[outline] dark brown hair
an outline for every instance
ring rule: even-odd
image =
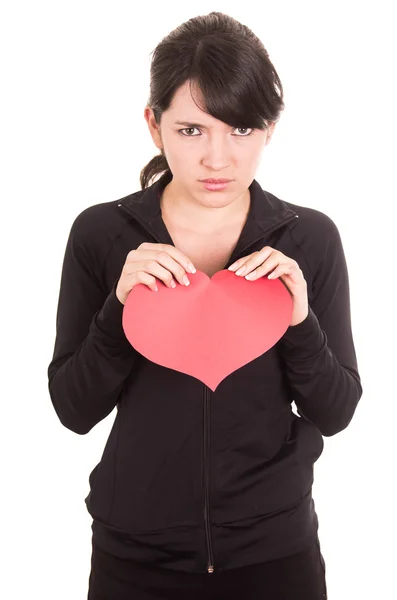
[[[176,28],[159,43],[153,52],[150,73],[150,94],[147,104],[152,108],[156,122],[159,125],[162,113],[169,108],[176,91],[187,81],[201,91],[206,105],[198,107],[209,114],[234,128],[245,127],[264,130],[267,126],[267,122],[277,122],[284,107],[282,84],[263,44],[249,28],[228,15],[218,12],[212,12],[207,15],[198,16],[187,21]],[[140,182],[142,190],[149,186],[153,177],[166,171],[170,171],[166,157],[161,149],[161,154],[154,157],[140,172]]]

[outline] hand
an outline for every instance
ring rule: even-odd
[[[254,280],[267,274],[272,271],[268,278],[273,279],[280,277],[281,281],[284,283],[293,299],[293,314],[290,326],[298,325],[306,318],[309,312],[309,308],[307,290],[307,283],[297,262],[276,249],[266,246],[261,250],[240,259],[228,268],[239,276],[243,276],[248,280]]]
[[[116,290],[116,295],[120,302],[124,304],[129,293],[137,284],[141,283],[146,285],[154,291],[158,291],[156,283],[156,277],[164,282],[167,287],[177,287],[172,275],[183,285],[189,285],[190,283],[187,273],[195,273],[196,271],[194,266],[189,259],[180,251],[172,245],[144,242],[136,249],[130,251],[127,256]]]

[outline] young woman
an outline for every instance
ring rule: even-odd
[[[100,461],[89,476],[90,491],[85,501],[92,520],[92,556],[88,596],[89,600],[158,599],[320,600],[326,597],[325,565],[318,537],[318,521],[312,496],[313,466],[323,451],[323,436],[333,436],[348,426],[362,393],[351,329],[348,273],[338,228],[325,213],[285,201],[262,189],[254,177],[264,148],[269,142],[284,105],[282,85],[262,43],[247,27],[218,11],[189,20],[163,39],[155,50],[151,68],[150,96],[144,115],[159,154],[141,172],[141,190],[119,200],[92,205],[79,214],[72,225],[65,252],[60,289],[54,354],[48,369],[50,399],[64,427],[84,435],[117,407],[116,417]],[[290,325],[278,342],[262,355],[227,376],[214,391],[194,377],[156,364],[142,356],[127,340],[122,325],[123,308],[130,291],[140,283],[156,293],[158,286],[188,285],[198,269],[210,276],[225,268],[248,281],[271,275],[285,283],[294,304]],[[204,181],[220,178],[230,180],[225,186]]]

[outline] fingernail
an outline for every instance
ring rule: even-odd
[[[191,273],[196,273],[196,270],[192,263],[190,263],[189,262],[188,267]]]
[[[244,273],[246,269],[246,266],[242,266],[241,268],[237,270],[235,274],[238,275],[240,275]]]
[[[176,283],[173,279],[171,282],[171,287],[174,288],[176,287]]]
[[[186,286],[190,284],[190,282],[187,276],[185,274],[183,277],[183,281]]]

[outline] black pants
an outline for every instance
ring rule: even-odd
[[[93,543],[92,548],[91,569],[89,580],[88,600],[276,600],[323,600],[327,598],[327,592],[325,575],[326,569],[317,538],[310,547],[289,557],[220,572],[197,574],[172,571],[162,568],[135,563],[113,557],[103,552]]]

